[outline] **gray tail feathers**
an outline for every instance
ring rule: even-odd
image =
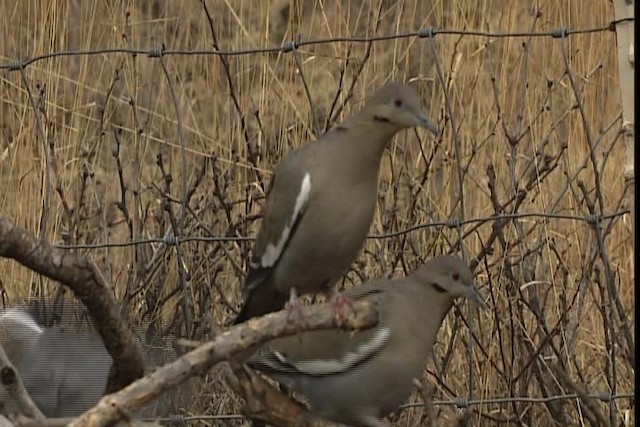
[[[256,286],[247,297],[239,313],[233,322],[234,325],[244,322],[252,318],[261,316],[273,312],[282,310],[289,298],[289,294],[279,292],[268,286]]]

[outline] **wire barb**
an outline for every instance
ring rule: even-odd
[[[283,53],[287,53],[296,50],[297,46],[297,42],[295,41],[287,41],[282,45],[281,50]]]
[[[430,27],[426,28],[422,28],[417,32],[417,36],[420,38],[425,38],[429,37],[430,38],[434,37],[437,33],[437,30],[433,27]]]
[[[551,35],[552,38],[566,38],[568,34],[568,30],[565,28],[559,28],[552,30]]]
[[[163,56],[164,50],[164,46],[160,47],[151,48],[150,51],[149,49],[148,56],[151,58],[159,58]]]
[[[10,71],[14,71],[22,69],[24,66],[24,65],[23,61],[19,60],[11,60],[8,64],[7,69]]]

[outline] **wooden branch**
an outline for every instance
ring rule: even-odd
[[[622,133],[626,148],[625,178],[627,182],[630,201],[632,232],[632,244],[635,249],[635,215],[634,190],[635,184],[634,161],[634,105],[635,83],[634,74],[635,56],[634,35],[635,31],[634,10],[633,0],[613,0],[614,16],[616,21],[615,28],[617,43],[619,82],[621,93],[622,116],[623,120]]]
[[[0,216],[0,256],[13,259],[28,268],[53,280],[57,281],[70,288],[86,307],[113,360],[106,388],[107,393],[119,390],[144,374],[144,362],[139,344],[121,316],[114,296],[96,267],[89,258],[68,250],[59,249],[42,240],[37,239],[25,230],[12,224],[6,217]]]
[[[424,404],[423,409],[423,413],[420,418],[421,418],[421,425],[425,425],[429,427],[436,427],[436,423],[437,419],[436,412],[433,402],[433,394],[436,388],[425,379],[424,381],[427,385],[425,386],[421,381],[414,377],[413,383],[420,395],[422,399]],[[428,420],[425,424],[425,417]]]
[[[19,415],[13,420],[15,427],[64,427],[74,420],[72,418],[56,418],[36,419],[30,418],[20,415]],[[129,420],[127,421],[121,421],[114,424],[114,427],[161,427],[162,425],[156,422],[148,422],[137,420]]]
[[[588,395],[588,391],[581,385],[573,382],[566,371],[560,364],[552,363],[548,365],[556,376],[560,383],[566,387],[572,389],[578,396],[583,405],[582,407],[594,418],[598,425],[604,426],[609,425],[609,423],[603,412],[599,408],[596,400]]]
[[[25,388],[18,371],[12,364],[1,345],[0,346],[0,387],[4,388],[14,401],[18,403],[19,409],[22,413],[32,418],[39,419],[44,419],[44,415],[35,404]]]
[[[213,341],[207,342],[176,360],[157,369],[152,373],[138,380],[116,393],[103,397],[97,405],[73,421],[69,426],[107,426],[124,418],[165,391],[177,386],[191,377],[205,372],[217,363],[234,359],[237,366],[259,345],[277,337],[294,334],[305,330],[337,328],[333,307],[329,303],[304,307],[301,311],[307,325],[301,326],[288,320],[289,312],[282,311],[257,318],[233,327],[216,337]],[[369,301],[359,301],[354,303],[354,311],[349,313],[343,321],[345,329],[356,330],[371,327],[377,323],[377,311]]]
[[[280,427],[336,427],[342,425],[321,418],[309,412],[299,403],[294,401],[283,394],[270,385],[245,365],[231,364],[236,381],[228,381],[232,388],[245,399],[244,414],[249,418]]]

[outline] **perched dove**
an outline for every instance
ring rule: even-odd
[[[375,327],[355,334],[341,330],[328,330],[312,331],[273,340],[249,358],[248,365],[264,372],[288,388],[304,395],[309,401],[312,411],[325,418],[350,425],[378,427],[386,425],[382,418],[402,405],[410,396],[413,378],[421,379],[426,360],[432,350],[439,329],[455,298],[465,297],[484,308],[484,301],[474,286],[471,271],[460,258],[453,256],[441,256],[431,260],[407,277],[393,280],[378,280],[351,288],[346,292],[353,300],[366,299],[374,302],[379,314],[379,322]]]
[[[377,196],[379,166],[383,152],[395,134],[404,129],[419,126],[437,134],[437,129],[422,112],[420,98],[416,90],[408,85],[389,82],[375,93],[360,111],[313,142],[290,152],[276,165],[244,288],[245,302],[234,322],[240,323],[254,317],[282,309],[288,300],[297,304],[297,293],[329,292],[338,308],[345,301],[340,293],[334,292],[333,284],[344,275],[362,247],[373,219]]]

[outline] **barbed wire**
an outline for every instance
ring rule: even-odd
[[[543,37],[560,38],[573,35],[594,33],[608,31],[615,31],[616,25],[623,22],[634,21],[633,17],[610,21],[607,25],[590,28],[579,29],[559,28],[547,31],[538,31],[500,32],[473,30],[451,29],[440,29],[433,27],[423,28],[414,32],[408,32],[389,35],[363,37],[353,36],[291,41],[286,42],[279,46],[233,50],[201,49],[166,49],[164,45],[160,48],[107,48],[50,52],[25,59],[15,59],[0,65],[0,69],[12,71],[19,70],[37,62],[48,59],[69,56],[86,56],[116,53],[138,55],[146,55],[150,57],[155,57],[175,55],[201,55],[238,56],[264,53],[289,52],[298,48],[308,46],[313,46],[343,42],[348,43],[366,43],[411,38],[421,38],[434,37],[438,35],[451,35],[492,37],[497,38],[520,37]]]
[[[435,406],[456,406],[459,410],[473,406],[479,406],[495,404],[522,403],[541,404],[573,399],[586,398],[596,399],[605,402],[613,401],[623,399],[635,399],[635,393],[626,393],[612,394],[608,392],[601,392],[599,393],[591,393],[586,395],[572,394],[543,397],[528,397],[524,396],[516,397],[491,397],[479,399],[469,400],[463,397],[445,400],[435,400],[430,403]],[[154,418],[154,421],[175,423],[180,425],[189,421],[216,421],[243,420],[247,418],[243,415],[233,414],[183,415],[179,414],[175,414],[170,416],[158,418]],[[409,409],[425,407],[427,403],[411,403],[402,405],[398,408],[400,411]]]
[[[434,41],[438,35],[451,35],[484,37],[488,39],[516,37],[563,39],[563,56],[576,98],[577,105],[583,114],[584,126],[588,129],[578,91],[569,68],[566,40],[575,35],[616,31],[616,24],[635,20],[631,17],[612,21],[606,25],[596,27],[575,29],[561,28],[545,31],[500,32],[456,29],[422,28],[417,31],[383,35],[321,38],[304,40],[300,38],[286,42],[281,45],[234,50],[206,49],[173,49],[165,46],[149,48],[123,48],[117,47],[49,52],[28,58],[14,59],[0,65],[1,70],[19,71],[29,97],[31,106],[35,113],[38,131],[45,153],[49,156],[47,136],[44,130],[25,70],[31,65],[45,60],[63,57],[115,54],[146,55],[151,58],[161,58],[167,56],[186,56],[211,55],[223,57],[275,53],[297,53],[300,48],[338,43],[367,43],[412,38],[429,39],[442,85],[446,88]],[[530,218],[583,222],[593,227],[600,243],[598,250],[608,266],[603,242],[602,221],[616,219],[631,212],[627,208],[608,213],[602,212],[602,204],[596,209],[590,209],[588,214],[580,215],[534,212],[497,214],[485,217],[464,218],[464,207],[459,218],[423,223],[396,231],[369,235],[367,239],[387,239],[434,227],[445,227],[457,230],[459,239],[463,240],[462,226],[500,221],[515,221]],[[242,236],[181,236],[188,205],[186,178],[183,174],[181,203],[183,208],[172,228],[173,233],[168,233],[163,237],[152,237],[120,242],[65,244],[53,245],[61,249],[97,249],[132,246],[146,244],[161,244],[179,247],[182,243],[197,242],[252,242],[254,237]],[[527,397],[523,396],[470,398],[459,397],[447,400],[438,400],[431,402],[437,406],[455,406],[459,408],[493,404],[518,403],[544,404],[556,401],[589,398],[611,404],[614,400],[635,398],[633,393],[602,392],[587,394],[566,394],[544,397]],[[243,419],[242,415],[230,414],[226,415],[203,415],[185,416],[177,415],[159,420],[181,422],[200,420],[220,420]],[[184,156],[186,148],[182,131],[183,127],[176,97],[172,92],[177,122],[183,169],[186,170]],[[47,183],[40,231],[44,236],[51,188]],[[469,389],[473,390],[471,362],[471,350],[474,340],[470,339],[468,346]],[[310,103],[310,95],[301,63],[296,55],[296,63]],[[459,184],[462,189],[463,171],[460,155],[456,155]],[[597,143],[592,141],[593,137],[588,132],[593,168],[596,173],[594,154]],[[605,329],[613,331],[614,317],[613,310],[608,312]],[[50,183],[50,158],[46,157],[46,182]],[[318,133],[320,129],[312,107],[314,130]],[[401,405],[401,409],[424,406],[424,403]],[[185,265],[180,253],[176,251],[178,266]],[[613,385],[617,384],[615,375],[607,372]],[[445,91],[445,103],[450,111],[449,95]],[[169,81],[169,72],[162,62],[165,77]],[[608,351],[608,355],[614,354],[615,343]],[[183,283],[184,294],[188,295],[187,286]],[[464,206],[461,194],[458,202]],[[458,144],[458,137],[456,133],[453,137]],[[596,188],[601,184],[596,177]],[[468,328],[473,332],[473,324]],[[174,89],[170,81],[169,88]],[[457,126],[453,126],[455,133]]]
[[[524,396],[510,397],[492,397],[469,400],[463,397],[446,400],[434,400],[432,403],[437,406],[455,406],[460,409],[471,406],[511,403],[548,403],[556,401],[568,400],[587,397],[605,402],[610,402],[611,400],[628,399],[636,398],[634,393],[626,393],[612,394],[609,392],[602,392],[583,395],[575,393],[571,394],[542,397],[528,397]],[[424,406],[424,403],[412,403],[399,406],[401,409],[405,409]]]
[[[601,215],[603,216],[591,215],[581,216],[565,214],[539,213],[534,212],[524,213],[504,214],[460,220],[454,218],[447,221],[432,222],[420,224],[393,232],[378,234],[371,234],[366,238],[374,240],[391,238],[400,236],[423,229],[438,227],[456,228],[463,225],[475,223],[486,223],[492,221],[510,220],[528,218],[537,218],[580,221],[591,224],[599,220],[606,220],[620,217],[630,213],[628,208],[617,212]],[[88,244],[54,244],[53,246],[60,249],[98,249],[134,246],[142,244],[160,243],[170,246],[191,242],[253,242],[256,237],[242,236],[182,236],[168,235],[164,237],[152,237],[141,239],[136,239],[125,242],[115,242]]]

